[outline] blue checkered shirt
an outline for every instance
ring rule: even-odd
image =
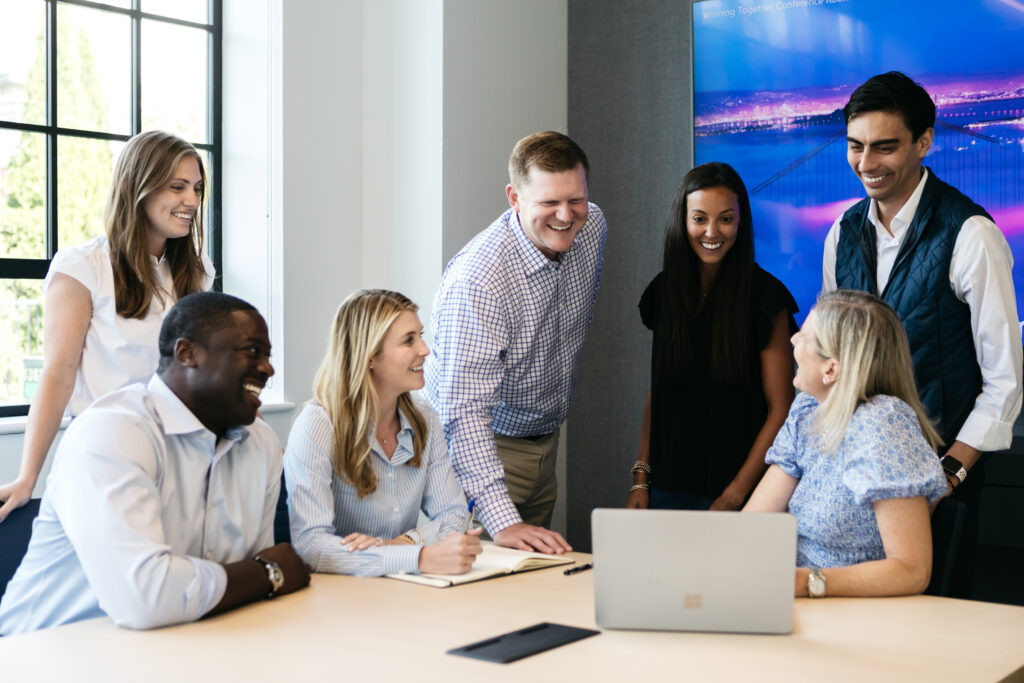
[[[568,415],[581,350],[600,283],[607,224],[601,209],[590,203],[586,223],[559,261],[550,261],[527,238],[513,209],[507,211],[456,255],[445,270],[432,313],[433,348],[425,366],[426,395],[441,419],[455,471],[468,496],[476,499],[477,514],[491,535],[522,520],[508,493],[503,467],[495,449],[493,433],[519,438],[555,432]]]

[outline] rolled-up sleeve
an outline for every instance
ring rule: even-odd
[[[955,243],[950,269],[950,282],[956,295],[969,306],[976,354],[982,377],[982,390],[956,439],[980,451],[992,451],[1007,448],[1011,444],[1013,423],[1021,411],[1022,386],[1022,346],[1012,274],[1013,257],[1003,234],[992,221],[982,216],[973,216],[964,223]]]

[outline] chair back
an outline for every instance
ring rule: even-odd
[[[32,530],[33,521],[38,514],[40,505],[40,499],[32,499],[23,506],[11,512],[4,522],[0,523],[0,580],[0,597],[5,591],[8,583],[15,573],[27,550]]]
[[[931,527],[932,531],[933,557],[931,579],[925,594],[936,596],[949,596],[952,582],[954,565],[966,516],[966,506],[962,501],[947,497],[939,502],[932,514]]]
[[[284,473],[282,471],[279,497],[277,503],[274,522],[274,538],[275,544],[280,543],[291,543],[289,516],[287,502],[287,492]]]

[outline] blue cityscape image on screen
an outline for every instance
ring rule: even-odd
[[[866,193],[849,167],[842,109],[853,90],[871,76],[891,70],[903,71],[925,87],[937,104],[935,139],[924,165],[986,208],[1006,236],[1014,255],[1019,321],[1024,317],[1024,0],[973,0],[966,2],[927,0],[700,0],[693,3],[694,162],[723,161],[735,167],[750,190],[757,262],[785,283],[799,303],[803,320],[820,290],[823,243],[833,221]]]

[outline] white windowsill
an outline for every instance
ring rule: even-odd
[[[17,416],[0,418],[0,435],[24,433],[27,416]],[[261,413],[266,414],[270,414],[284,412],[292,410],[296,407],[294,403],[287,402],[264,404],[260,409]],[[61,430],[65,429],[70,421],[70,417],[64,417],[61,423]]]

